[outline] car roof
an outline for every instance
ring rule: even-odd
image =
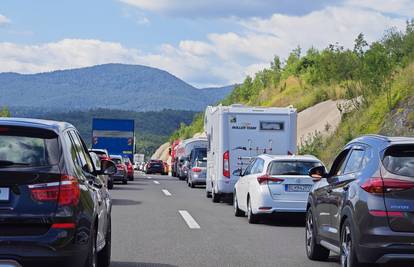
[[[72,124],[65,122],[56,121],[39,119],[25,118],[0,118],[0,125],[7,126],[18,126],[25,127],[38,128],[50,130],[54,131],[55,133],[59,133],[63,131],[68,128],[75,128]]]
[[[320,162],[320,160],[314,156],[312,155],[274,155],[264,154],[259,156],[265,159],[273,161],[305,161]]]
[[[364,143],[370,145],[370,146],[380,148],[380,150],[384,149],[389,146],[391,145],[406,144],[414,144],[414,138],[412,137],[391,137],[380,135],[376,135],[372,134],[370,135],[365,135],[357,138],[349,142],[346,146],[357,143]]]

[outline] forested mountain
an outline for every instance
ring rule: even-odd
[[[186,83],[168,72],[154,68],[139,65],[107,64],[92,67],[35,74],[0,73],[0,106],[4,106],[24,108],[38,108],[48,111],[66,112],[76,110],[86,110],[100,108],[140,111],[159,111],[165,109],[202,111],[207,105],[215,103],[229,94],[234,86],[220,88],[198,89]]]
[[[276,57],[269,68],[259,72],[253,77],[249,77],[221,102],[225,105],[236,103],[260,106],[281,106],[294,105],[299,111],[329,99],[351,99],[352,107],[338,107],[342,114],[342,121],[335,133],[331,137],[324,138],[317,132],[310,140],[303,143],[300,149],[300,153],[313,154],[328,162],[345,143],[360,135],[370,133],[384,133],[390,135],[412,135],[414,131],[414,109],[410,106],[414,101],[414,20],[407,22],[405,31],[399,31],[393,28],[385,32],[384,36],[378,41],[369,44],[365,41],[363,33],[356,37],[353,49],[347,49],[338,44],[334,44],[322,50],[310,49],[304,53],[300,47],[294,49],[285,62]],[[171,136],[170,140],[178,138],[187,138],[202,130],[203,124],[203,117],[200,113],[190,126],[183,125]]]

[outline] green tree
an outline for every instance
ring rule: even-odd
[[[11,117],[11,114],[8,108],[7,107],[3,107],[1,111],[0,112],[0,117]]]

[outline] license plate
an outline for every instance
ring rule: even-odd
[[[0,188],[0,201],[9,201],[10,189],[8,188]]]
[[[310,192],[310,191],[312,187],[311,185],[286,185],[285,191],[286,190],[288,192]]]

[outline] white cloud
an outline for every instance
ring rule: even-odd
[[[358,0],[348,0],[347,3],[356,7],[360,7],[376,11],[387,14],[393,14],[399,16],[404,16],[408,18],[414,17],[414,1],[410,0],[362,0],[364,1]]]
[[[351,3],[330,7],[301,16],[292,16],[275,14],[266,19],[260,18],[238,19],[237,21],[242,28],[241,32],[209,33],[204,41],[196,40],[183,40],[177,45],[163,44],[150,53],[125,47],[119,43],[80,39],[67,39],[56,42],[37,45],[19,45],[11,43],[0,43],[0,71],[12,71],[26,73],[49,71],[59,69],[81,67],[112,62],[119,63],[141,64],[164,69],[192,84],[203,86],[212,84],[221,85],[241,82],[246,75],[252,75],[267,66],[275,54],[285,59],[292,49],[299,45],[305,50],[311,47],[324,48],[333,43],[338,42],[346,47],[352,47],[355,38],[361,31],[365,34],[368,41],[378,40],[386,29],[395,26],[402,29],[405,25],[405,19],[400,17],[392,16],[370,9],[358,7]],[[156,4],[163,2],[142,1],[150,8],[159,8]]]
[[[328,4],[333,4],[342,0],[314,0],[310,1],[296,0],[210,0],[117,0],[144,11],[148,11],[160,14],[187,17],[230,17],[234,16],[239,17],[266,16],[276,13],[293,14],[304,14],[320,8]]]
[[[0,14],[0,26],[1,26],[11,23],[10,19],[5,16]]]

